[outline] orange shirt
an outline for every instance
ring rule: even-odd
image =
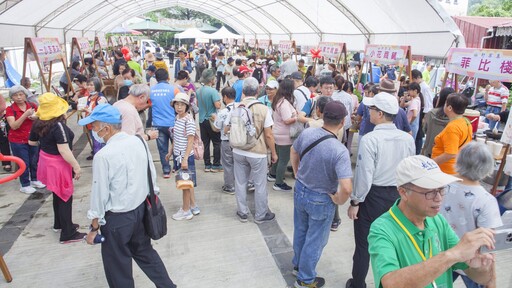
[[[468,119],[464,117],[460,117],[449,122],[442,132],[435,137],[434,145],[432,149],[432,159],[444,153],[451,154],[458,154],[459,150],[466,144],[470,142],[472,138],[472,127]],[[455,167],[456,160],[455,158],[439,165],[440,169],[447,174],[456,174]]]

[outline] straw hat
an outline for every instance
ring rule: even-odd
[[[184,93],[177,93],[174,98],[170,103],[173,108],[175,103],[176,102],[180,102],[185,104],[189,106],[190,104],[190,98],[188,94]]]
[[[45,121],[53,119],[58,117],[66,113],[69,108],[69,104],[65,100],[58,96],[52,93],[45,93],[38,97],[39,105],[36,115],[41,120]]]
[[[147,62],[152,62],[156,61],[156,59],[154,55],[152,54],[154,53],[149,52],[147,53],[146,53],[144,57]]]

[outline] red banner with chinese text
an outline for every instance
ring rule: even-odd
[[[453,73],[490,80],[497,80],[506,82],[510,82],[512,79],[512,50],[481,49],[466,48],[451,48],[447,56],[446,71]]]

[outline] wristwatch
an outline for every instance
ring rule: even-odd
[[[360,203],[359,202],[357,203],[356,204],[354,200],[350,200],[350,205],[353,207],[358,207]]]

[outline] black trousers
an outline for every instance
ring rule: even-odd
[[[9,156],[11,155],[10,151],[10,147],[8,139],[6,134],[4,131],[0,130],[0,152],[5,156]],[[2,166],[11,165],[11,162],[9,161],[2,161]]]
[[[216,88],[217,91],[220,91],[219,88],[220,90],[221,80],[223,85],[226,81],[226,77],[223,72],[219,72],[217,71],[216,75],[217,79]]]
[[[216,166],[220,166],[220,158],[221,145],[220,132],[214,132],[212,129],[208,119],[205,119],[200,125],[200,129],[201,139],[203,143],[204,147],[204,161],[205,165],[211,165],[210,146],[210,142],[214,143],[213,144],[213,158],[214,156],[213,165]]]
[[[105,216],[106,225],[100,227],[102,234],[105,238],[105,242],[101,243],[101,250],[104,269],[109,287],[122,288],[131,288],[135,287],[133,276],[132,258],[141,269],[158,288],[174,288],[176,287],[170,278],[164,265],[159,255],[153,248],[151,244],[151,239],[146,235],[143,220],[145,209],[143,202],[139,207],[131,211],[122,213],[117,213],[107,212]]]
[[[52,193],[53,197],[54,222],[54,229],[61,229],[60,241],[64,241],[69,240],[78,232],[73,226],[72,217],[72,210],[73,196],[70,197],[66,203],[58,196],[54,193]]]
[[[368,250],[368,237],[371,223],[384,213],[386,213],[395,202],[399,196],[396,186],[378,186],[372,185],[371,189],[366,197],[364,202],[360,203],[358,215],[358,219],[354,220],[354,231],[356,248],[353,257],[353,264],[352,273],[353,283],[352,287],[357,288],[361,288],[366,287],[365,279],[368,273],[370,257]]]

